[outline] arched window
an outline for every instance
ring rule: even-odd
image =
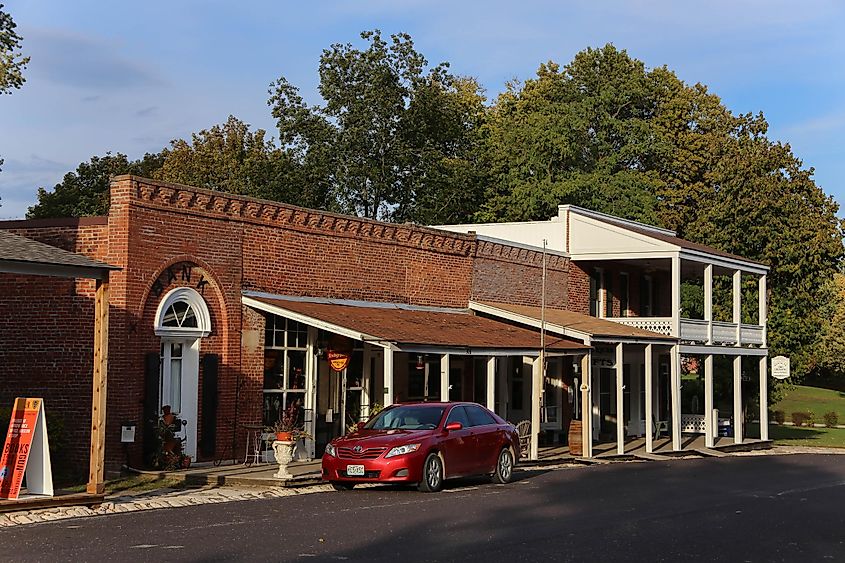
[[[191,288],[181,287],[169,291],[159,304],[156,316],[155,332],[157,336],[195,338],[208,336],[211,331],[210,316],[206,302],[198,292]]]

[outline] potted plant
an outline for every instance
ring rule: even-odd
[[[299,406],[297,402],[292,402],[285,410],[281,412],[277,421],[265,428],[265,432],[274,434],[277,441],[290,441],[294,440],[294,433],[298,426],[299,412]]]

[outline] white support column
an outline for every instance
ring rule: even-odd
[[[733,422],[734,442],[740,445],[743,441],[743,424],[742,401],[741,374],[741,356],[737,355],[733,361],[733,381],[734,403],[733,408],[734,412],[733,417]]]
[[[767,278],[765,274],[758,279],[758,303],[759,311],[758,324],[763,327],[763,346],[767,346],[767,332],[766,328],[767,322]]]
[[[304,423],[305,431],[311,436],[316,436],[317,389],[318,383],[319,360],[316,354],[317,350],[318,331],[317,327],[309,326],[307,330],[307,339],[305,359],[305,388]],[[316,446],[314,438],[307,438],[305,442],[308,458],[313,459],[316,455]]]
[[[364,341],[362,357],[363,364],[361,385],[362,389],[361,416],[362,420],[367,420],[370,412],[371,380],[372,377],[371,362],[372,345]]]
[[[644,360],[645,364],[644,376],[645,382],[645,416],[646,438],[646,453],[653,453],[653,427],[654,421],[653,410],[653,351],[652,344],[645,345],[645,356]]]
[[[735,270],[733,274],[733,321],[736,325],[736,346],[741,346],[741,324],[742,320],[741,307],[741,270]]]
[[[714,427],[713,412],[714,406],[713,355],[709,354],[704,357],[705,383],[705,387],[704,391],[705,395],[704,403],[705,431],[705,447],[710,448],[714,446],[715,429]]]
[[[615,351],[616,391],[616,420],[617,454],[622,455],[625,453],[625,439],[624,416],[624,386],[623,353],[623,343],[617,343]]]
[[[712,264],[707,264],[704,269],[704,320],[708,322],[707,329],[707,344],[713,344],[713,311],[713,268]]]
[[[383,406],[386,407],[393,404],[393,397],[395,393],[393,386],[394,355],[394,351],[388,347],[383,348],[383,389],[384,399]]]
[[[450,367],[450,354],[443,354],[441,357],[441,365],[440,372],[441,370],[440,383],[440,397],[441,401],[445,402],[449,401],[449,389],[450,379],[449,375]]]
[[[581,382],[582,386],[581,409],[582,431],[582,457],[588,458],[592,458],[592,384],[591,361],[591,353],[587,353],[582,356],[581,363]]]
[[[680,337],[680,329],[681,287],[681,262],[679,254],[675,254],[671,260],[671,275],[672,279],[671,304],[673,331],[672,335],[676,337]]]
[[[538,357],[532,361],[531,409],[531,436],[529,460],[538,460],[541,397],[542,387],[542,360]]]
[[[486,394],[486,407],[492,411],[495,411],[495,394],[496,372],[496,366],[497,364],[495,356],[490,356],[487,361],[487,371]]]
[[[760,418],[760,440],[769,440],[768,431],[768,422],[767,371],[767,356],[763,356],[759,358],[759,375],[760,397],[759,403],[760,409],[759,420]]]
[[[681,406],[680,389],[681,385],[680,370],[680,345],[672,345],[670,355],[671,361],[670,386],[671,392],[672,414],[672,446],[674,451],[679,451],[682,449],[681,442]]]

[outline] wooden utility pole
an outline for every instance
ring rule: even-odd
[[[89,477],[86,491],[91,494],[104,494],[104,466],[108,357],[109,295],[109,282],[106,273],[106,279],[97,279],[96,284],[94,322],[94,353],[91,422],[91,442],[89,460]]]

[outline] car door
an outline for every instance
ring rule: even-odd
[[[501,441],[498,423],[485,409],[476,405],[466,405],[465,407],[472,429],[474,445],[474,450],[469,469],[469,473],[486,473],[492,471],[495,467]]]
[[[445,472],[447,477],[463,475],[472,472],[473,458],[475,452],[473,431],[469,419],[463,406],[454,406],[449,413],[444,426],[451,422],[460,422],[463,427],[459,430],[448,431],[441,441],[440,451],[444,459]]]

